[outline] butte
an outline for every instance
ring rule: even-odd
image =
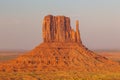
[[[48,15],[44,17],[42,28],[43,38],[43,42],[35,48],[32,50],[24,54],[13,60],[11,60],[5,63],[1,63],[0,66],[0,71],[3,72],[25,72],[48,71],[66,71],[73,70],[85,72],[107,71],[114,72],[120,72],[120,64],[117,62],[112,61],[93,52],[86,48],[82,43],[80,35],[79,26],[79,21],[76,21],[76,30],[72,29],[70,23],[70,19],[69,17],[61,16],[56,16]]]

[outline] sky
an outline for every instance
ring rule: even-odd
[[[120,50],[120,36],[119,38],[120,32],[120,0],[0,0],[0,50],[30,50],[32,49],[41,43],[42,43],[42,21],[44,17],[45,16],[49,14],[56,15],[62,15],[67,16],[71,18],[71,25],[74,29],[75,27],[75,20],[79,20],[80,24],[80,31],[83,44],[90,49],[95,50]]]

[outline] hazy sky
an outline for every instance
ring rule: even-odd
[[[36,46],[42,42],[42,35],[41,31],[42,27],[42,23],[41,25],[44,16],[49,14],[58,15],[62,15],[69,16],[71,19],[71,24],[74,29],[75,27],[75,20],[77,20],[77,18],[80,22],[80,27],[81,37],[84,44],[90,49],[117,49],[115,50],[120,49],[120,4],[120,0],[0,0],[0,50],[4,50],[6,49],[13,50],[17,49],[17,50],[21,49],[28,50],[32,49]]]

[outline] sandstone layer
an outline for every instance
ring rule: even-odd
[[[48,15],[47,17],[46,15],[43,21],[43,36],[44,42],[76,42],[80,43],[81,42],[80,37],[79,27],[79,23],[80,22],[76,21],[76,32],[75,30],[71,28],[70,23],[70,18],[69,17],[61,16],[56,16]]]
[[[116,62],[109,60],[106,58],[96,54],[85,47],[82,43],[80,36],[79,26],[79,22],[77,20],[76,23],[76,31],[71,28],[70,23],[70,19],[69,17],[61,16],[56,16],[48,15],[47,17],[46,15],[43,21],[43,38],[44,42],[39,45],[34,49],[27,53],[13,60],[9,61],[5,63],[1,63],[0,66],[0,71],[5,72],[24,72],[33,71],[37,72],[42,71],[56,71],[65,70],[63,71],[70,70],[74,70],[86,72],[85,71],[91,72],[95,71],[107,71],[116,72],[120,72],[120,64],[117,62]]]

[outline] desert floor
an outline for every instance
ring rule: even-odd
[[[96,51],[97,54],[104,56],[109,59],[110,59],[114,61],[119,61],[120,63],[120,51]]]
[[[91,72],[86,73],[82,72],[78,72],[77,70],[75,71],[65,71],[51,72],[47,73],[49,72],[39,72],[33,73],[35,72],[25,73],[26,72],[22,73],[24,72],[14,73],[6,73],[0,72],[0,80],[120,80],[120,73],[104,72],[106,73],[95,73],[93,72],[89,73]],[[120,52],[118,51],[94,51],[98,54],[106,57],[112,60],[120,62]],[[2,62],[14,59],[23,54],[25,52],[0,52],[0,62]]]

